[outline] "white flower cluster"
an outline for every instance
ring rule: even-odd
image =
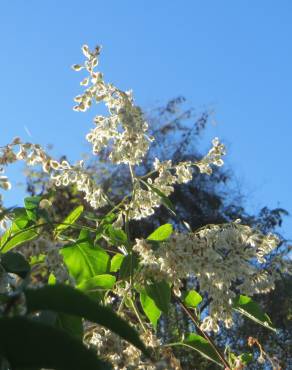
[[[111,151],[109,157],[113,163],[124,163],[131,166],[139,164],[147,151],[151,140],[147,133],[148,126],[143,117],[141,109],[134,105],[132,93],[122,91],[111,84],[105,82],[101,73],[95,71],[100,53],[99,46],[91,52],[86,44],[81,48],[86,59],[83,65],[74,65],[73,69],[77,71],[84,69],[90,74],[80,83],[87,88],[83,93],[75,98],[77,105],[73,108],[78,111],[86,111],[91,105],[93,101],[99,102],[103,101],[109,112],[108,116],[96,116],[94,120],[96,127],[87,135],[87,139],[93,146],[93,153],[97,154],[104,148],[109,146]],[[157,158],[154,163],[154,169],[158,176],[153,180],[149,177],[143,188],[140,180],[133,175],[134,185],[132,201],[125,206],[130,218],[138,220],[153,214],[156,208],[160,206],[162,200],[159,192],[168,197],[174,190],[174,185],[186,183],[192,179],[193,171],[193,166],[197,166],[201,173],[211,174],[212,170],[211,165],[221,166],[223,162],[221,157],[225,154],[224,146],[217,138],[213,140],[213,146],[205,157],[197,163],[181,162],[174,166],[170,161],[160,162]],[[49,173],[52,180],[56,186],[76,185],[78,191],[85,192],[85,199],[95,210],[104,206],[108,203],[108,198],[92,177],[84,170],[82,161],[73,166],[66,161],[59,162],[51,158],[39,145],[28,143],[22,143],[19,138],[15,138],[12,143],[0,149],[0,172],[3,171],[3,166],[23,159],[28,166],[41,165],[44,172]],[[0,188],[8,190],[12,187],[6,176],[0,176]]]
[[[63,161],[60,163],[56,161],[51,161],[50,166],[54,169],[54,173],[51,174],[51,178],[56,186],[61,186],[76,185],[78,191],[85,193],[84,199],[95,209],[102,207],[107,204],[107,200],[102,190],[91,177],[87,174],[83,168],[83,162],[81,161],[74,166],[71,166],[67,161]]]
[[[138,220],[154,214],[156,208],[161,205],[161,196],[153,190],[153,187],[166,196],[169,196],[174,190],[174,185],[186,183],[192,180],[193,172],[193,166],[197,166],[201,173],[205,173],[209,175],[212,173],[212,169],[211,165],[220,166],[223,164],[222,156],[225,155],[225,148],[223,144],[219,142],[218,138],[216,138],[212,141],[213,147],[209,150],[208,154],[199,161],[193,163],[189,161],[185,162],[181,162],[176,165],[172,164],[171,160],[161,162],[156,158],[154,162],[154,169],[158,176],[153,180],[149,177],[147,181],[146,188],[148,183],[148,189],[143,189],[139,181],[136,181],[132,200],[128,207],[129,211],[129,218]]]
[[[66,160],[59,162],[51,158],[45,152],[39,145],[28,143],[22,143],[19,138],[15,138],[12,143],[4,147],[0,152],[0,166],[1,166],[21,160],[25,161],[28,166],[41,165],[44,172],[49,173],[52,180],[56,186],[61,186],[76,185],[77,190],[85,193],[85,199],[92,207],[96,209],[104,206],[107,202],[106,198],[102,190],[90,176],[86,172],[83,167],[83,162],[81,161],[74,166],[70,165]],[[0,187],[6,190],[10,189],[11,185],[6,176],[0,176]],[[0,171],[4,171],[1,167]]]
[[[35,144],[27,143],[21,143],[20,139],[17,137],[9,144],[1,148],[0,149],[0,173],[4,173],[4,167],[19,160],[24,160],[30,166],[40,164],[43,166],[43,170],[47,172],[47,166],[49,158],[40,146]],[[11,184],[6,176],[0,176],[0,188],[7,190],[11,190]],[[15,150],[18,148],[18,151]]]
[[[87,59],[83,65],[74,65],[72,69],[79,71],[85,68],[89,74],[81,83],[82,86],[88,86],[82,95],[75,97],[77,104],[73,109],[77,111],[86,111],[91,105],[92,101],[103,102],[108,109],[109,116],[96,116],[94,120],[96,127],[90,131],[85,138],[93,145],[93,153],[98,154],[104,147],[111,146],[110,160],[114,163],[124,163],[132,165],[139,164],[148,149],[151,138],[147,136],[148,125],[144,120],[142,112],[140,108],[134,105],[132,92],[123,92],[111,84],[105,83],[102,73],[94,71],[98,61],[98,57],[100,53],[100,46],[91,52],[86,44],[82,48],[83,53]]]
[[[169,349],[162,349],[161,354],[163,358],[156,362],[152,362],[143,357],[140,350],[127,342],[109,330],[99,326],[97,326],[90,339],[89,343],[96,348],[97,354],[105,360],[109,361],[115,370],[181,370],[179,362],[173,355]],[[148,330],[141,335],[141,339],[148,348],[156,349],[162,344],[151,331]]]
[[[45,237],[41,237],[37,239],[27,243],[19,249],[23,254],[28,261],[32,257],[37,257],[41,255],[45,255],[44,263],[49,273],[53,273],[56,278],[58,282],[63,283],[67,281],[71,281],[72,279],[69,275],[66,267],[63,262],[63,258],[59,251],[63,244],[59,242],[59,244]]]
[[[272,234],[264,235],[247,226],[236,223],[219,225],[208,225],[193,233],[175,233],[156,250],[152,250],[150,243],[145,240],[137,240],[133,249],[139,253],[143,267],[140,278],[144,281],[154,279],[155,281],[164,280],[173,285],[174,291],[179,296],[183,278],[194,277],[198,279],[200,291],[206,292],[211,300],[208,317],[204,319],[201,329],[219,331],[218,321],[223,321],[228,328],[232,325],[232,303],[234,298],[239,292],[250,296],[259,293],[265,293],[274,288],[274,282],[278,275],[277,269],[286,269],[283,264],[275,265],[268,273],[265,269],[266,256],[280,244],[278,238]]]
[[[224,163],[222,159],[222,158],[226,153],[224,144],[220,143],[218,138],[217,137],[212,140],[213,147],[209,150],[209,151],[206,156],[201,159],[200,161],[195,163],[195,164],[199,169],[201,173],[205,173],[209,175],[212,174],[212,169],[211,165],[214,165],[219,167],[223,165]]]

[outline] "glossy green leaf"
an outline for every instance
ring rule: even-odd
[[[80,364],[83,369],[89,370],[110,369],[103,361],[98,360],[95,354],[89,350],[78,340],[69,335],[62,330],[57,329],[45,324],[33,321],[23,317],[15,317],[11,318],[0,318],[0,354],[7,359],[14,369],[21,370],[27,368],[42,368],[64,370],[80,370]]]
[[[38,234],[35,229],[24,229],[26,230],[21,230],[16,232],[15,234],[11,234],[6,237],[3,236],[1,240],[0,245],[1,253],[5,253],[18,246],[19,246],[28,241],[30,241],[38,237]]]
[[[148,296],[154,301],[156,306],[163,312],[166,313],[168,312],[171,296],[171,290],[169,284],[164,281],[160,281],[162,282],[156,282],[145,286],[145,290]]]
[[[160,242],[161,241],[167,240],[170,237],[173,232],[173,226],[170,224],[164,224],[159,227],[152,233],[147,237],[147,240]]]
[[[221,361],[216,352],[209,343],[206,339],[196,334],[191,333],[191,334],[187,335],[189,336],[182,342],[176,344],[184,346],[191,348],[198,352],[204,357],[222,367],[223,367]]]
[[[276,331],[276,329],[273,325],[269,316],[265,313],[263,311],[259,305],[249,297],[244,295],[240,295],[234,300],[233,304],[233,308],[240,313],[245,316],[263,326],[273,331]]]
[[[6,253],[1,256],[1,264],[7,272],[16,274],[23,278],[25,278],[29,272],[30,270],[30,266],[29,264],[21,254],[17,252],[11,252],[11,251]]]
[[[68,228],[76,222],[83,212],[84,208],[81,204],[80,206],[76,207],[63,221],[63,222],[58,225],[55,230],[55,234],[57,235],[59,234]]]
[[[123,261],[125,257],[123,254],[119,253],[118,253],[114,255],[111,260],[110,272],[117,272],[120,268]]]
[[[41,310],[50,310],[70,315],[78,316],[106,327],[134,345],[146,354],[147,352],[144,345],[140,339],[138,333],[125,321],[108,308],[97,304],[89,297],[80,291],[69,286],[63,285],[53,285],[51,286],[47,286],[37,289],[27,289],[25,292],[28,312],[33,312]]]
[[[161,315],[161,311],[156,305],[153,299],[148,296],[145,291],[142,291],[140,294],[140,301],[144,312],[152,324],[155,329],[156,329],[157,325],[157,323]]]
[[[98,289],[111,289],[114,285],[116,281],[116,280],[115,276],[108,274],[100,274],[102,275],[97,275],[87,280],[83,280],[80,284],[77,285],[77,288],[83,291],[86,291]]]
[[[63,255],[64,261],[66,265],[71,276],[76,280],[77,284],[81,283],[82,281],[87,280],[97,275],[107,273],[109,270],[110,262],[110,258],[106,251],[100,247],[93,245],[88,239],[83,241],[78,241],[75,243],[61,249],[60,253]]]
[[[202,302],[202,298],[201,295],[194,290],[189,290],[191,291],[187,292],[183,299],[184,302],[186,306],[193,308],[195,308]]]

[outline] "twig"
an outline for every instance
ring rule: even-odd
[[[175,299],[179,304],[183,310],[191,320],[194,324],[199,334],[205,338],[216,353],[225,367],[225,368],[230,369],[230,366],[224,356],[224,355],[217,346],[213,340],[208,334],[201,330],[199,324],[199,320],[195,312],[192,312],[181,300],[181,299],[173,295]]]

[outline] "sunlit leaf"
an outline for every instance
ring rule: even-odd
[[[140,294],[140,300],[143,310],[155,329],[156,329],[157,325],[157,323],[161,315],[161,311],[156,305],[153,299],[148,296],[145,291],[142,291]]]
[[[0,245],[1,253],[5,253],[14,248],[21,245],[26,242],[34,239],[39,236],[35,229],[25,229],[23,230],[18,231],[14,234],[11,234],[6,237],[5,236],[6,232],[2,238],[0,242]]]
[[[170,224],[164,224],[159,227],[152,233],[147,237],[147,240],[161,242],[159,241],[163,241],[169,238],[173,232],[173,226]]]
[[[193,308],[195,308],[202,302],[202,298],[201,295],[194,290],[191,290],[187,292],[183,299],[184,302],[186,306]]]
[[[89,279],[97,275],[107,273],[109,270],[110,262],[110,258],[106,251],[100,247],[93,245],[88,239],[83,241],[78,241],[75,243],[65,247],[61,249],[60,253],[63,255],[64,261],[68,269],[70,274],[75,280],[77,284]]]
[[[63,222],[58,225],[55,230],[55,234],[57,235],[59,234],[68,228],[76,222],[83,212],[84,208],[81,204],[80,206],[76,207],[63,221]]]
[[[126,257],[123,254],[119,253],[118,253],[114,255],[111,260],[110,272],[117,272],[120,268],[124,258]]]
[[[77,285],[77,288],[83,291],[87,291],[96,289],[100,288],[101,289],[111,289],[114,285],[116,280],[115,276],[108,274],[100,274],[102,275],[97,275],[87,280],[83,280],[80,284]]]
[[[168,284],[164,281],[159,281],[161,282],[157,282],[150,284],[145,285],[145,290],[148,296],[154,301],[156,306],[163,312],[166,313],[168,312],[171,296],[171,290],[169,284]]]

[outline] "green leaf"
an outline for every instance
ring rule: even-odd
[[[77,284],[81,283],[82,281],[87,280],[97,275],[107,273],[109,269],[110,258],[106,251],[100,247],[94,245],[88,240],[83,241],[78,241],[75,243],[61,249],[60,252],[63,256],[65,263],[71,276],[75,279]]]
[[[108,235],[110,239],[111,244],[115,246],[123,245],[127,244],[127,236],[125,232],[121,229],[114,228],[112,225],[107,225],[107,227],[105,229],[106,235]]]
[[[47,286],[37,289],[27,289],[25,292],[28,312],[33,312],[41,310],[50,310],[76,316],[82,317],[87,320],[106,327],[134,345],[147,355],[148,353],[139,337],[138,333],[125,321],[108,308],[97,304],[85,294],[78,290],[65,285],[53,285],[51,286]]]
[[[138,266],[139,261],[137,256],[136,254],[132,252],[132,254],[126,255],[123,260],[121,264],[120,271],[120,278],[122,279],[126,279],[130,277],[132,271],[132,274]]]
[[[57,280],[56,276],[52,273],[51,272],[48,278],[48,283],[49,285],[53,285],[57,284]]]
[[[64,330],[69,334],[78,339],[82,342],[83,336],[83,328],[82,319],[81,317],[59,313],[57,316],[57,327]]]
[[[209,343],[206,339],[196,334],[191,333],[188,336],[183,342],[177,343],[179,345],[186,346],[197,351],[198,352],[204,357],[213,362],[214,362],[220,366],[223,367],[221,361],[216,352]]]
[[[202,298],[201,295],[194,290],[189,290],[191,291],[187,292],[183,300],[186,306],[193,308],[195,308],[202,302]]]
[[[111,261],[110,272],[117,272],[120,268],[123,261],[125,257],[123,254],[119,253],[118,253],[112,257]]]
[[[26,242],[35,239],[38,235],[38,233],[33,229],[24,229],[26,230],[21,230],[15,233],[14,235],[10,233],[10,235],[6,237],[4,237],[6,233],[3,236],[0,243],[0,247],[1,253],[5,253],[14,248],[21,245]]]
[[[26,210],[30,210],[37,209],[41,200],[41,196],[32,196],[30,197],[26,197],[24,200],[24,202]]]
[[[236,297],[233,303],[233,308],[238,312],[268,329],[269,329],[276,332],[276,328],[273,325],[269,316],[265,313],[263,311],[259,305],[249,297],[242,295],[238,295],[240,296]]]
[[[99,288],[104,289],[111,289],[114,285],[116,281],[116,280],[115,276],[108,274],[104,274],[100,275],[97,275],[87,280],[82,281],[81,283],[77,285],[77,288],[83,291],[85,291],[94,290]]]
[[[18,216],[13,220],[13,224],[12,231],[15,232],[26,228],[30,220],[29,219],[26,213],[25,209],[22,209],[24,213],[24,214]]]
[[[22,317],[15,317],[11,318],[0,318],[0,354],[6,358],[14,369],[21,370],[27,368],[45,368],[63,370],[80,370],[81,363],[83,369],[89,370],[110,369],[103,361],[98,360],[95,354],[89,350],[78,340],[69,335],[62,330],[57,329],[45,324],[41,323]]]
[[[25,278],[29,272],[30,270],[30,266],[29,264],[21,254],[17,252],[9,252],[7,253],[2,255],[1,258],[1,263],[4,268],[7,272],[16,274],[23,278]]]
[[[30,220],[36,221],[38,217],[38,212],[39,204],[41,200],[41,196],[33,196],[31,197],[26,197],[24,200],[24,202],[26,210],[27,215]]]
[[[171,290],[169,284],[164,281],[160,281],[162,282],[156,282],[145,286],[145,290],[148,296],[154,301],[156,306],[163,312],[166,313],[168,312],[171,296]]]
[[[63,222],[58,225],[55,230],[55,234],[57,235],[59,234],[68,228],[76,222],[83,212],[84,208],[82,205],[80,205],[71,212],[63,221]]]
[[[152,324],[155,329],[156,329],[157,325],[157,323],[161,315],[161,311],[156,305],[153,299],[148,296],[145,291],[142,291],[140,294],[140,301],[144,312]]]
[[[161,241],[167,240],[170,237],[173,232],[173,226],[170,224],[164,224],[159,227],[152,233],[147,237],[147,240],[160,242]]]

